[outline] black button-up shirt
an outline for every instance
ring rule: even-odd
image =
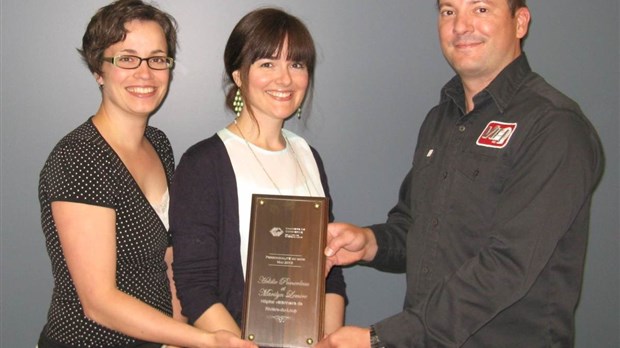
[[[556,90],[530,69],[526,58],[524,53],[501,72],[490,85],[474,97],[474,109],[466,114],[464,91],[458,76],[443,87],[440,104],[431,110],[421,128],[411,170],[401,186],[399,202],[391,211],[385,224],[371,226],[377,238],[379,248],[376,258],[370,265],[382,270],[407,272],[407,288],[404,311],[375,325],[378,337],[390,347],[568,347],[573,345],[574,312],[580,292],[588,231],[591,196],[602,171],[601,147],[597,134],[576,103]]]

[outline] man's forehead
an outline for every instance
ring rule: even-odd
[[[438,6],[453,6],[457,4],[462,4],[462,3],[466,4],[473,5],[481,3],[488,4],[493,4],[498,2],[499,1],[507,1],[505,0],[438,0],[437,2]]]

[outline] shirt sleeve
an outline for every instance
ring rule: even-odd
[[[45,177],[46,187],[49,201],[64,201],[88,204],[113,208],[116,204],[116,185],[112,175],[114,159],[91,142],[80,140],[61,143],[51,153],[47,163],[48,167]]]
[[[374,232],[378,247],[377,253],[373,261],[362,264],[387,272],[402,273],[406,271],[406,263],[407,259],[406,250],[406,238],[408,230],[412,223],[410,200],[410,195],[411,188],[409,184],[411,175],[411,170],[404,179],[399,191],[399,198],[398,203],[389,211],[387,223],[368,226]]]
[[[598,139],[587,122],[566,111],[552,110],[548,116],[527,135],[529,140],[523,143],[513,159],[511,173],[502,190],[495,215],[495,223],[488,235],[488,243],[453,272],[439,281],[430,291],[424,300],[414,305],[406,305],[402,312],[375,324],[378,335],[384,343],[391,347],[415,347],[460,346],[472,335],[505,309],[519,301],[526,295],[545,267],[565,234],[569,233],[575,221],[586,226],[592,193],[600,177],[602,165],[602,155]],[[402,207],[397,207],[392,214],[401,215],[406,208],[406,199],[401,198]],[[396,235],[401,236],[404,230],[395,227]]]
[[[220,212],[214,190],[215,183],[210,180],[209,169],[200,153],[187,152],[182,157],[176,170],[170,193],[170,229],[172,234],[174,253],[173,272],[178,295],[182,305],[182,312],[188,319],[191,324],[200,317],[209,307],[218,302],[222,302],[218,295],[218,220],[217,216]]]
[[[337,267],[333,267],[326,280],[326,288],[325,286],[326,293],[332,293],[340,295],[345,299],[345,303],[349,302],[346,295],[346,285],[341,267]],[[311,147],[312,153],[315,159],[319,172],[322,186],[326,196],[329,198],[329,220],[330,222],[334,221],[333,210],[333,204],[331,200],[329,187],[323,163],[321,157],[315,149]]]

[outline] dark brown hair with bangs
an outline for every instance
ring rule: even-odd
[[[234,28],[227,42],[224,54],[225,71],[227,76],[225,83],[228,88],[226,99],[226,105],[232,110],[237,87],[233,78],[233,72],[238,71],[242,82],[242,93],[248,77],[250,66],[259,59],[268,58],[279,58],[286,39],[288,46],[287,60],[295,61],[304,63],[308,71],[310,86],[312,85],[316,60],[316,53],[313,40],[306,26],[296,17],[276,8],[262,8],[253,11],[244,16]],[[251,108],[245,103],[252,115]]]
[[[82,48],[78,50],[89,69],[93,73],[101,74],[102,59],[105,50],[112,45],[125,39],[127,32],[125,24],[133,20],[150,21],[154,21],[160,25],[165,35],[169,57],[175,58],[177,43],[177,24],[174,18],[169,14],[139,0],[119,0],[99,9],[91,19],[84,34],[82,41]]]

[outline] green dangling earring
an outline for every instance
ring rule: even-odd
[[[300,106],[296,112],[296,115],[298,120],[301,119],[302,108]]]
[[[244,103],[241,94],[240,88],[239,88],[236,93],[233,103],[234,111],[235,112],[237,117],[239,117],[244,106]]]

